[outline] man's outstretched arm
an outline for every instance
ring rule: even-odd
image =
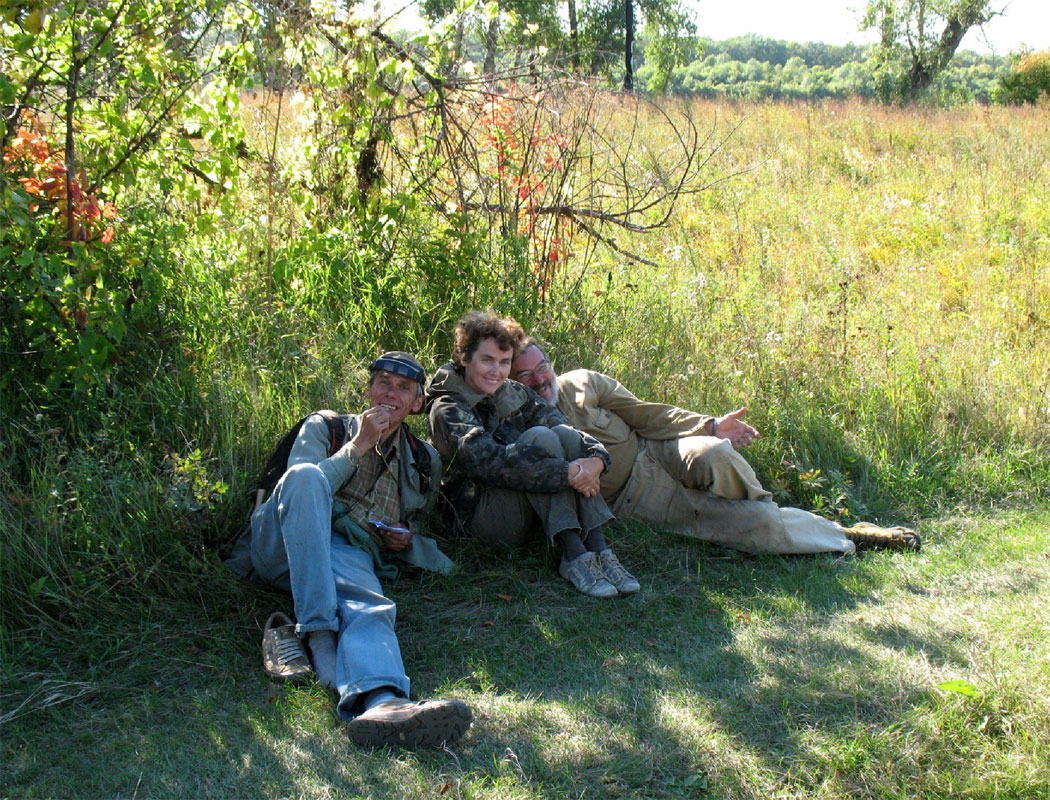
[[[742,419],[748,408],[742,407],[714,420],[712,427],[712,433],[719,438],[728,440],[735,448],[739,449],[747,446],[756,438],[760,436],[759,431]]]

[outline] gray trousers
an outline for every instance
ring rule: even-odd
[[[588,498],[568,487],[553,493],[529,492],[494,486],[482,486],[478,504],[468,525],[469,532],[486,545],[499,549],[507,549],[522,545],[538,521],[549,541],[561,531],[571,530],[586,533],[611,521],[614,516],[600,495]],[[578,432],[569,426],[560,425],[553,428],[533,427],[523,433],[517,442],[540,447],[551,455],[571,461],[581,456],[582,441]]]
[[[753,469],[728,441],[705,435],[662,441],[640,439],[641,448],[627,482],[611,503],[617,518],[638,521],[750,553],[804,554],[824,552],[853,553],[856,545],[846,538],[841,525],[801,509],[778,507],[760,484]]]

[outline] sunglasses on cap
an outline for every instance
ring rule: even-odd
[[[370,372],[382,370],[414,380],[423,386],[425,382],[425,373],[422,367],[418,364],[401,355],[395,354],[384,354],[375,360],[369,367]]]

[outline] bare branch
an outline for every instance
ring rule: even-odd
[[[595,239],[603,243],[615,252],[631,260],[653,267],[659,267],[657,263],[628,251],[622,248],[612,239],[603,235],[587,224],[573,217],[574,222]]]

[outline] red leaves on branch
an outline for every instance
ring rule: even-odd
[[[570,222],[556,213],[550,213],[550,206],[559,204],[558,195],[564,188],[562,174],[565,168],[564,155],[572,144],[566,136],[551,132],[544,134],[541,118],[534,113],[544,99],[542,91],[515,99],[517,86],[511,86],[502,94],[486,94],[480,107],[478,120],[485,130],[480,139],[482,150],[491,152],[493,159],[488,171],[500,182],[503,196],[517,198],[517,232],[528,240],[532,256],[533,271],[540,279],[540,291],[545,295],[558,264],[572,255],[569,246],[574,230]]]
[[[96,194],[86,192],[83,188],[87,183],[87,176],[82,172],[67,183],[67,172],[63,151],[52,151],[38,121],[29,114],[23,118],[24,127],[17,130],[15,138],[3,151],[4,171],[13,176],[32,199],[28,207],[32,214],[44,207],[50,208],[50,213],[64,231],[72,231],[74,241],[86,242],[95,241],[105,244],[112,242],[116,232],[109,223],[117,218],[118,211],[114,203],[103,203]],[[68,217],[70,209],[72,213],[72,226]]]

